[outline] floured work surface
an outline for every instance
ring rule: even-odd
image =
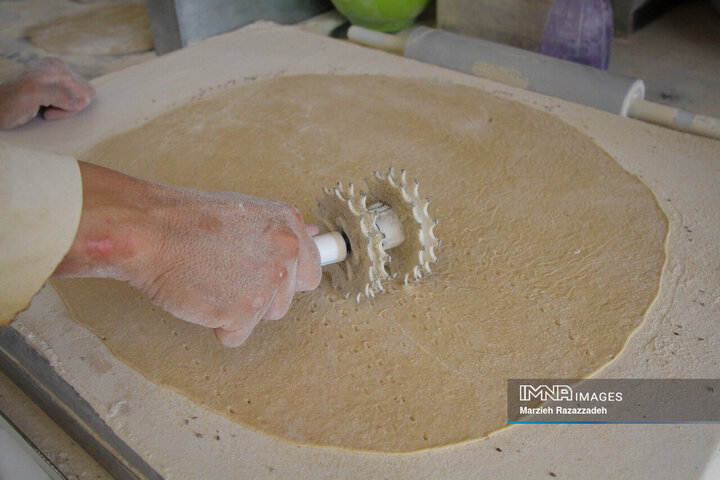
[[[115,5],[101,7],[82,13],[71,16],[59,18],[30,28],[26,33],[33,44],[50,52],[65,54],[108,55],[127,54],[151,50],[153,43],[147,9],[144,5]]]
[[[297,204],[308,220],[322,186],[359,181],[376,169],[407,168],[432,198],[431,213],[442,220],[436,231],[444,243],[434,275],[421,284],[403,287],[360,305],[340,297],[325,279],[318,291],[298,295],[289,315],[279,322],[262,322],[244,345],[235,350],[218,346],[210,332],[167,315],[122,283],[98,280],[54,281],[75,319],[89,327],[123,360],[154,382],[170,386],[195,401],[252,428],[298,442],[379,451],[410,451],[476,439],[505,425],[505,383],[507,378],[580,377],[589,375],[615,357],[657,294],[668,222],[649,190],[585,136],[554,117],[467,87],[385,77],[320,75],[288,77],[256,82],[162,116],[139,128],[104,141],[81,158],[159,182],[210,190],[233,190]]]

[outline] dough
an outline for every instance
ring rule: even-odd
[[[123,6],[110,6],[97,8],[81,14],[57,19],[31,28],[27,31],[27,36],[34,45],[50,52],[65,54],[98,55],[108,55],[127,54],[151,50],[153,43],[147,9],[141,5],[127,5]]]
[[[154,181],[212,190],[232,190],[297,204],[309,222],[322,186],[360,181],[374,170],[403,167],[420,180],[422,192],[431,197],[430,214],[441,219],[436,231],[443,243],[432,277],[361,303],[342,299],[326,277],[317,291],[298,294],[289,314],[280,321],[262,322],[243,346],[230,350],[217,344],[211,332],[166,314],[121,282],[87,279],[53,281],[75,319],[95,332],[117,356],[152,381],[173,388],[194,401],[254,429],[301,443],[390,452],[412,451],[477,439],[506,425],[506,378],[581,378],[592,374],[618,354],[658,292],[668,222],[651,192],[583,134],[549,114],[463,86],[377,76],[306,75],[257,81],[178,109],[97,145],[81,158]]]
[[[24,64],[20,62],[10,59],[4,57],[0,57],[0,82],[10,78],[19,73],[24,69]]]

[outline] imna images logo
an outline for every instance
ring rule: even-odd
[[[623,398],[623,393],[619,391],[602,391],[598,392],[586,391],[573,391],[573,388],[565,384],[554,384],[550,385],[544,384],[519,384],[519,398],[520,402],[529,402],[535,400],[542,402],[554,401],[557,402],[564,401],[587,402],[621,402]]]
[[[537,386],[525,384],[519,385],[520,401],[527,402],[537,398],[540,402],[555,401],[573,401],[573,391],[571,387],[567,385],[537,385]]]

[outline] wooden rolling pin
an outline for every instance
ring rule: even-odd
[[[720,139],[720,119],[696,114],[683,110],[644,100],[645,88],[642,80],[508,46],[425,27],[417,27],[402,35],[390,35],[352,25],[348,31],[348,39],[356,43],[403,55],[407,57],[517,87],[596,108],[616,114],[649,122],[681,131],[716,139]]]

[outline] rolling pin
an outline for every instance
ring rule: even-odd
[[[681,131],[716,139],[720,139],[720,119],[701,115],[645,100],[645,86],[642,80],[508,46],[425,27],[417,27],[404,34],[392,35],[353,26],[348,29],[348,39],[356,43],[403,55],[409,58],[444,67],[498,82],[592,107],[612,113],[653,123]]]

